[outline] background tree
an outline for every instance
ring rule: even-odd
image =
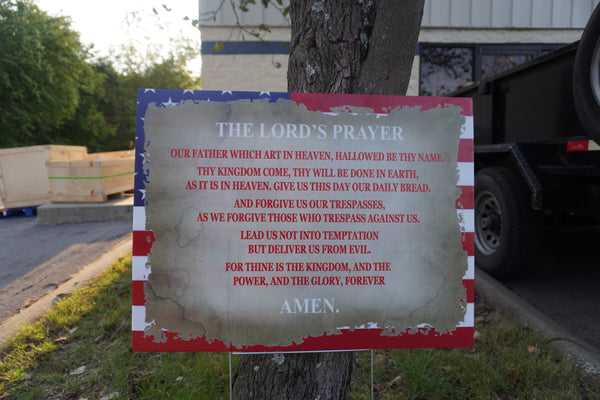
[[[347,93],[404,95],[407,89],[423,13],[424,0],[360,0],[353,2],[341,0],[291,0],[290,12],[292,32],[291,49],[288,71],[288,90],[294,92]],[[354,352],[335,352],[331,353],[288,354],[276,356],[268,355],[246,355],[241,358],[233,382],[233,399],[316,399],[325,400],[350,398],[350,383],[354,368]]]
[[[200,79],[186,69],[187,62],[197,56],[198,48],[193,42],[180,38],[172,38],[169,52],[163,57],[160,47],[151,46],[145,51],[130,43],[124,43],[120,52],[103,59],[94,60],[90,51],[80,43],[79,34],[71,29],[71,21],[65,17],[51,17],[40,9],[30,0],[0,0],[0,119],[0,148],[46,144],[83,145],[91,152],[131,149],[135,135],[137,88],[144,87],[179,89],[199,89]],[[130,23],[141,23],[135,15]],[[155,29],[164,29],[157,24]]]
[[[126,39],[118,51],[114,51],[108,56],[95,61],[94,70],[105,78],[99,91],[103,94],[98,106],[107,123],[115,131],[111,134],[102,136],[95,147],[100,151],[126,149],[132,146],[135,135],[137,96],[137,88],[200,89],[200,77],[195,75],[187,66],[198,57],[199,42],[180,35],[170,37],[168,50],[148,38],[142,43],[133,42],[133,39]],[[141,11],[128,13],[125,23],[131,30],[151,26],[153,30],[164,31],[164,35],[169,35],[169,28],[161,22],[159,11],[154,9],[150,15]],[[170,12],[169,8],[164,5],[160,12]]]
[[[92,65],[87,65],[84,72],[86,84],[79,86],[78,103],[74,114],[60,125],[53,127],[47,131],[47,137],[42,138],[38,137],[35,144],[53,143],[57,144],[86,146],[90,152],[117,150],[129,148],[127,144],[123,146],[113,142],[116,135],[116,125],[109,120],[104,113],[103,106],[106,102],[106,92],[104,87],[107,76],[100,72]]]
[[[192,76],[185,68],[186,64],[184,50],[180,50],[178,54],[172,54],[166,58],[156,58],[151,62],[144,64],[143,68],[135,67],[128,68],[127,72],[117,72],[114,61],[106,58],[98,61],[94,66],[96,72],[104,77],[103,82],[96,94],[102,94],[97,103],[98,109],[107,123],[113,130],[113,134],[100,136],[95,142],[87,144],[97,151],[119,150],[131,148],[135,134],[137,88],[200,89],[200,78]],[[91,132],[84,136],[92,138]]]
[[[64,18],[52,18],[42,11],[30,0],[0,0],[0,99],[0,143],[4,146],[19,144],[35,144],[40,140],[48,139],[48,132],[75,114],[79,103],[80,96],[79,87],[94,84],[86,80],[91,76],[90,67],[85,61],[85,51],[80,42],[78,34],[71,30],[69,22]]]

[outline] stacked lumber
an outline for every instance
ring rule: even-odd
[[[23,208],[42,205],[50,202],[49,191],[49,184],[46,163],[50,161],[65,161],[83,159],[87,157],[86,147],[80,146],[41,145],[16,148],[0,149],[0,210],[8,209]]]
[[[0,149],[0,211],[38,206],[51,202],[106,202],[109,196],[133,190],[134,184],[134,150],[88,154],[85,146],[42,145],[5,149]]]
[[[128,151],[122,151],[88,154],[84,160],[50,161],[47,164],[50,189],[50,200],[55,203],[74,202],[106,202],[109,196],[133,190],[134,184],[135,158],[133,149]]]

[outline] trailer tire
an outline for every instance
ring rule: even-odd
[[[581,123],[590,137],[600,143],[600,5],[598,5],[589,20],[579,43],[574,63],[573,72],[573,92],[575,107]]]
[[[513,169],[504,167],[489,167],[478,172],[475,178],[475,261],[478,266],[496,278],[506,278],[525,271],[539,253],[542,241],[543,224],[541,213],[537,212],[531,208],[529,200],[529,190],[518,172]]]

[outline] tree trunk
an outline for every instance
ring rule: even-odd
[[[403,95],[407,90],[423,12],[424,0],[359,0],[350,2],[346,0],[309,1],[305,0],[292,0],[291,5],[292,32],[291,49],[288,70],[288,90],[295,92],[385,94]]]
[[[423,13],[424,0],[391,0],[383,1],[379,0],[374,28],[371,37],[367,56],[361,66],[357,93],[371,94],[405,95],[408,87]]]
[[[292,39],[288,70],[288,91],[293,92],[385,94],[403,95],[407,89],[422,17],[424,0],[291,0]],[[350,398],[350,385],[355,363],[354,352],[336,352],[332,353],[318,353],[250,355],[242,356],[233,380],[233,399],[238,400],[254,399],[267,400],[313,400],[338,400]]]
[[[243,355],[238,365],[233,381],[233,388],[232,392],[234,400],[245,400],[249,399],[264,400],[269,399],[276,400],[310,400],[317,399],[321,400],[344,399],[350,399],[350,384],[354,366],[354,352],[334,352],[332,353],[300,353]]]

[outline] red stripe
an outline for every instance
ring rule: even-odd
[[[401,107],[419,107],[423,111],[451,105],[455,105],[462,108],[461,114],[467,116],[473,116],[472,103],[470,98],[421,97],[413,96],[360,95],[332,94],[290,93],[290,99],[298,104],[303,104],[311,111],[331,112],[332,109],[347,106],[362,107],[371,109],[376,113],[388,113],[392,110]]]
[[[472,279],[465,279],[462,281],[464,288],[465,286],[467,297],[467,303],[474,303],[474,280]]]
[[[460,139],[459,144],[457,159],[458,162],[474,162],[474,139]]]
[[[145,304],[144,281],[132,281],[132,305],[135,306],[144,306]]]
[[[132,252],[133,256],[145,256],[149,254],[151,250],[153,244],[155,240],[154,233],[151,231],[133,231],[133,239]]]
[[[456,209],[474,209],[474,186],[460,186],[458,187],[461,191],[459,198],[457,198],[456,203]]]
[[[461,327],[450,333],[441,334],[434,330],[421,329],[415,334],[404,333],[398,336],[382,336],[382,329],[357,329],[353,331],[344,330],[341,334],[307,338],[302,344],[295,344],[288,346],[248,346],[237,348],[225,345],[222,341],[216,340],[207,341],[204,337],[187,340],[181,339],[179,333],[163,332],[164,340],[157,344],[152,336],[145,336],[144,332],[138,331],[132,331],[132,346],[134,351],[217,351],[221,352],[234,351],[246,352],[279,351],[304,351],[337,350],[377,349],[396,348],[433,348],[472,347],[474,329],[470,327]]]
[[[474,256],[474,232],[462,232],[461,235],[462,236],[463,250],[467,252],[468,256]]]
[[[589,147],[589,141],[573,141],[567,143],[567,152],[584,151],[588,151]]]

